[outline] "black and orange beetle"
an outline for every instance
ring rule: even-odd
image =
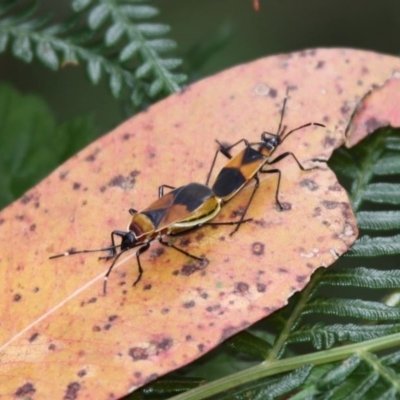
[[[150,243],[156,239],[163,245],[170,247],[196,260],[207,262],[205,258],[195,256],[175,246],[171,243],[162,239],[163,235],[175,235],[208,223],[219,213],[221,206],[221,201],[208,186],[196,182],[176,188],[166,185],[159,186],[159,198],[149,206],[139,212],[133,209],[128,210],[132,216],[127,231],[115,230],[111,232],[111,246],[105,248],[93,250],[73,250],[49,257],[50,259],[77,254],[104,251],[111,252],[109,256],[101,257],[101,259],[114,259],[105,275],[103,291],[106,295],[107,279],[119,257],[125,252],[133,248],[141,246],[136,253],[139,274],[133,285],[137,284],[143,275],[143,271],[140,260],[140,255],[149,249]],[[217,225],[230,225],[245,222],[242,217],[239,222],[218,222],[210,224]],[[121,244],[114,243],[116,236],[121,238]],[[165,195],[164,191],[165,187],[173,189]],[[120,251],[116,252],[119,247]]]
[[[252,143],[245,139],[242,139],[232,145],[227,147],[223,145],[218,141],[219,148],[216,152],[209,172],[207,176],[206,184],[208,185],[218,154],[221,153],[229,159],[228,163],[220,171],[211,189],[217,197],[221,199],[222,203],[226,203],[240,191],[250,180],[254,179],[255,183],[253,191],[245,208],[241,216],[241,220],[237,224],[231,235],[238,230],[243,220],[260,183],[259,177],[259,173],[278,174],[278,181],[275,196],[276,202],[282,211],[283,207],[279,200],[279,191],[281,179],[281,170],[276,168],[272,169],[263,167],[268,167],[291,155],[301,170],[305,171],[313,169],[317,167],[306,168],[302,165],[293,152],[285,152],[271,160],[271,158],[277,149],[289,135],[301,129],[311,126],[326,127],[323,124],[312,122],[307,123],[289,131],[285,134],[286,127],[282,126],[286,104],[288,97],[289,88],[288,87],[283,104],[277,133],[263,132],[261,135],[261,141]],[[241,143],[244,143],[245,148],[235,156],[230,155],[230,150]],[[312,160],[324,162],[327,160]]]

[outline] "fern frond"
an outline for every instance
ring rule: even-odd
[[[381,231],[400,229],[400,211],[386,211],[382,212],[376,211],[360,211],[357,215],[357,219],[359,228],[366,230],[383,230]]]
[[[0,53],[4,52],[10,44],[13,55],[23,61],[30,63],[35,56],[44,65],[53,70],[57,70],[69,64],[77,65],[82,61],[86,64],[87,75],[92,83],[97,84],[104,73],[108,76],[110,90],[115,97],[120,96],[123,90],[127,89],[134,104],[139,106],[144,99],[151,99],[180,90],[180,84],[186,79],[184,75],[173,72],[181,63],[181,59],[164,57],[162,54],[175,48],[177,43],[163,36],[170,30],[166,24],[142,22],[157,15],[158,11],[157,7],[146,5],[134,5],[132,1],[114,0],[103,1],[77,0],[72,3],[76,13],[75,17],[59,24],[50,24],[50,17],[41,18],[35,17],[39,2],[35,0],[14,0],[0,5]],[[87,27],[81,25],[83,17],[87,22]]]
[[[353,257],[375,257],[385,255],[392,255],[400,253],[400,235],[398,235],[387,237],[372,237],[365,235],[358,239],[355,243],[346,256]]]
[[[287,344],[302,343],[310,342],[315,349],[319,350],[331,348],[334,344],[343,343],[347,341],[352,342],[360,342],[373,339],[394,333],[400,332],[400,323],[392,324],[367,325],[345,324],[336,324],[330,325],[320,323],[310,326],[305,325],[288,336]]]
[[[350,268],[343,268],[336,270],[330,270],[326,271],[318,283],[318,287],[325,285],[330,285],[346,287],[346,286],[367,288],[374,289],[381,289],[400,288],[400,270],[388,270],[388,271],[362,267]]]

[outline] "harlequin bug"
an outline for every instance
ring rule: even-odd
[[[271,158],[279,146],[293,133],[304,128],[311,126],[326,127],[323,124],[312,122],[307,123],[289,131],[285,134],[286,127],[282,126],[289,90],[288,88],[286,94],[283,104],[277,133],[263,132],[261,135],[261,141],[250,143],[247,139],[242,139],[230,146],[226,147],[217,140],[219,147],[215,154],[210,170],[207,176],[206,184],[208,185],[218,154],[221,153],[230,160],[220,171],[212,187],[214,194],[224,203],[228,202],[234,196],[252,179],[256,181],[252,193],[246,206],[241,216],[241,220],[236,225],[235,229],[230,233],[231,235],[238,230],[244,217],[259,186],[259,173],[278,174],[278,181],[275,196],[276,203],[282,211],[283,207],[279,199],[279,191],[281,179],[281,170],[276,168],[274,169],[264,168],[274,164],[289,156],[293,158],[301,170],[306,171],[313,169],[317,167],[306,168],[302,165],[293,152],[285,152],[271,160]],[[246,147],[235,156],[230,155],[230,150],[243,142]],[[315,161],[327,161],[325,160],[312,160]]]
[[[139,274],[133,285],[137,284],[143,275],[143,271],[140,260],[140,255],[149,249],[151,242],[156,239],[163,245],[170,247],[196,260],[203,262],[208,261],[204,258],[195,256],[175,246],[171,243],[162,239],[163,235],[175,235],[205,224],[212,219],[219,213],[221,206],[221,201],[208,186],[197,183],[190,184],[176,188],[166,185],[159,186],[159,198],[149,206],[139,212],[134,209],[128,210],[132,216],[127,231],[115,230],[111,232],[111,246],[104,248],[92,250],[72,250],[68,252],[52,256],[49,259],[83,253],[109,251],[111,255],[99,258],[104,259],[114,259],[105,275],[103,291],[106,295],[107,280],[119,257],[124,253],[132,248],[139,247],[136,253]],[[237,222],[218,222],[210,224],[217,225],[229,225],[246,222],[242,219]],[[116,245],[115,238],[121,237],[121,243]],[[171,188],[170,192],[164,195],[164,188]]]

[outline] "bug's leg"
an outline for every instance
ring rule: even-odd
[[[108,278],[110,274],[113,269],[115,264],[120,256],[125,252],[123,251],[122,251],[116,255],[113,261],[104,277],[103,288],[103,294],[106,295],[107,283]]]
[[[301,170],[306,171],[312,170],[318,168],[318,166],[314,166],[309,168],[304,167],[297,158],[294,153],[290,152],[286,152],[281,154],[274,159],[270,161],[266,162],[266,165],[272,165],[276,163],[289,156],[291,156],[295,161]],[[318,159],[314,159],[311,161],[327,162],[327,160]],[[268,170],[262,170],[259,172],[265,172]]]
[[[279,200],[279,193],[281,178],[281,170],[277,169],[263,170],[262,169],[258,172],[272,174],[278,173],[278,180],[275,194],[275,198],[276,202],[281,210],[285,209],[284,208]]]
[[[110,254],[107,256],[99,257],[99,259],[103,259],[108,260],[116,257],[117,255],[116,247],[115,242],[115,236],[122,237],[124,237],[126,233],[127,232],[116,230],[111,232],[111,237],[112,247],[110,250]]]
[[[143,274],[143,271],[140,260],[140,255],[147,251],[149,249],[150,245],[150,243],[148,243],[138,249],[136,253],[136,256],[138,268],[138,276],[132,286],[134,286],[140,281]]]
[[[172,248],[185,255],[194,259],[201,261],[205,261],[206,259],[207,258],[199,257],[195,256],[189,253],[182,249],[175,246],[171,243],[163,240],[162,237],[159,237],[158,239],[161,244],[168,247]]]
[[[219,147],[215,153],[210,169],[207,175],[206,183],[205,183],[208,187],[210,178],[216,162],[217,157],[219,153],[223,154],[226,158],[230,159],[233,157],[232,156],[229,152],[230,150],[242,142],[247,146],[249,146],[249,142],[245,139],[242,139],[237,142],[229,146],[225,146],[217,140],[215,141],[218,143]]]
[[[158,197],[160,198],[164,196],[164,188],[168,188],[172,190],[176,188],[175,187],[168,185],[161,185],[160,187],[159,185],[158,193]]]
[[[256,192],[259,187],[260,181],[257,173],[255,176],[254,174],[254,178],[256,182],[253,188],[253,190],[246,206],[241,216],[241,217],[236,226],[230,234],[230,236],[231,236],[239,230],[241,224],[245,221],[244,219],[252,201]]]

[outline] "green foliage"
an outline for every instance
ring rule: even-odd
[[[72,5],[75,15],[69,20],[56,24],[50,24],[50,18],[35,17],[39,3],[35,0],[6,0],[0,6],[0,54],[10,47],[14,56],[28,63],[35,57],[44,65],[53,70],[57,70],[70,64],[77,65],[84,61],[89,79],[95,84],[99,82],[103,74],[107,75],[111,92],[116,97],[120,96],[124,88],[127,90],[132,101],[137,107],[142,106],[148,101],[180,90],[180,84],[186,79],[185,75],[173,72],[181,63],[180,59],[167,57],[163,55],[177,47],[174,41],[164,37],[169,31],[169,25],[146,21],[158,15],[158,9],[152,5],[135,4],[145,1],[119,0],[73,0]]]
[[[333,169],[345,180],[360,223],[361,235],[352,249],[333,267],[316,271],[306,289],[291,299],[290,304],[263,321],[255,333],[246,331],[230,339],[213,354],[180,371],[190,376],[206,376],[206,371],[225,367],[221,363],[237,364],[236,369],[215,381],[174,397],[174,399],[296,399],[395,399],[400,397],[400,352],[396,351],[400,343],[400,297],[398,293],[400,286],[400,271],[396,270],[400,248],[400,220],[399,213],[400,199],[387,193],[395,194],[398,186],[391,178],[399,172],[400,132],[385,130],[373,135],[351,151],[340,149],[330,162]],[[173,394],[164,392],[164,398],[168,398]],[[211,380],[218,377],[214,372]]]
[[[0,84],[0,195],[0,209],[23,194],[27,189],[37,183],[60,164],[85,145],[91,142],[95,137],[95,131],[92,118],[88,116],[80,116],[64,123],[56,123],[49,108],[42,99],[32,95],[24,96],[20,94],[8,85]]]

